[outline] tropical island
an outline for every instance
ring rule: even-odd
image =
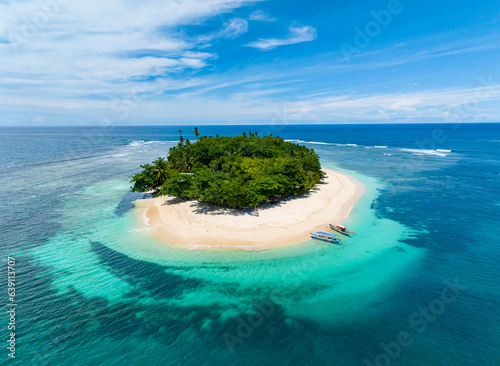
[[[132,178],[133,186],[131,190],[141,192],[154,191],[159,195],[168,195],[231,208],[244,208],[253,207],[265,203],[275,203],[286,198],[306,193],[320,182],[326,175],[321,168],[319,157],[313,150],[302,145],[284,141],[283,138],[270,136],[260,137],[255,132],[238,136],[230,137],[221,136],[211,137],[202,136],[196,143],[192,144],[181,135],[178,145],[170,149],[167,160],[159,158],[151,164],[142,165],[143,170]],[[199,133],[197,127],[194,134],[198,137]]]
[[[171,148],[166,159],[161,157],[149,164],[141,165],[142,171],[132,177],[132,192],[151,192],[153,198],[135,201],[140,221],[147,233],[158,241],[191,249],[206,249],[215,247],[234,248],[253,250],[308,240],[309,231],[323,228],[325,224],[347,217],[357,198],[362,194],[363,186],[354,178],[338,172],[322,168],[319,157],[312,148],[283,140],[280,136],[260,136],[255,132],[244,133],[238,136],[199,136],[199,130],[195,128],[196,143],[184,138],[180,130],[179,144]]]

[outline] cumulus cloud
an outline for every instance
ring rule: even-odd
[[[276,38],[260,39],[257,41],[247,44],[247,46],[264,50],[269,50],[285,45],[289,45],[312,41],[317,38],[317,33],[315,28],[310,26],[293,26],[289,28],[289,35],[284,38]]]

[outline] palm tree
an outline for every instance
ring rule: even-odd
[[[182,131],[180,128],[178,131],[180,135],[179,142],[180,140],[180,144],[178,145],[182,145],[184,141],[184,137],[182,135]]]
[[[199,131],[197,127],[194,128],[194,133],[196,137],[196,141],[198,142]]]
[[[154,180],[157,187],[161,187],[164,184],[168,177],[168,165],[167,161],[163,158],[162,157],[158,157],[154,162],[153,160],[153,166],[152,171],[154,175]]]

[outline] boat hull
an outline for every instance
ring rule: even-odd
[[[349,237],[351,235],[348,233],[346,233],[339,230],[333,229],[331,229],[339,233]]]
[[[317,236],[313,234],[311,234],[311,238],[317,240],[323,241],[324,242],[335,243],[339,243],[340,241],[340,239],[328,238]]]
[[[330,224],[330,229],[334,231],[349,237],[351,233],[343,231],[334,227],[334,226]]]

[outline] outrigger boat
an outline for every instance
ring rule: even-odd
[[[350,236],[350,234],[357,234],[353,232],[348,230],[347,227],[339,224],[333,224],[335,225],[329,224],[330,229],[340,233],[347,236]]]
[[[311,237],[314,239],[323,241],[327,242],[338,243],[342,240],[338,238],[336,238],[338,237],[334,234],[323,232],[317,232],[315,233],[310,233]]]

